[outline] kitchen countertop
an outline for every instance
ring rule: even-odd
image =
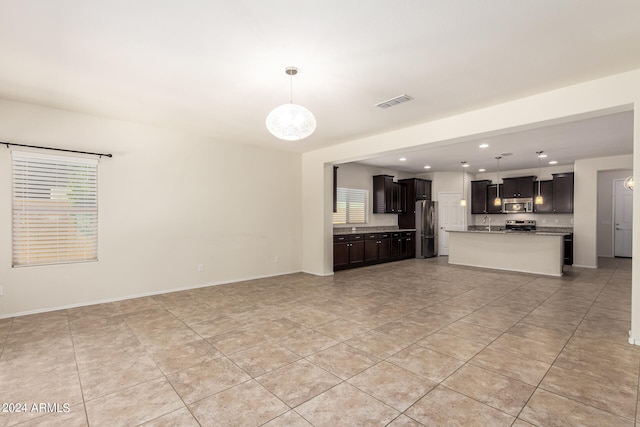
[[[450,232],[466,233],[489,234],[500,234],[527,235],[531,236],[535,235],[540,236],[563,236],[571,234],[571,232],[561,231],[513,231],[501,229],[491,230],[471,229],[473,230],[446,230]]]
[[[354,234],[375,233],[398,232],[415,232],[417,229],[400,229],[396,227],[363,227],[359,228],[356,228],[356,230],[352,232],[351,228],[335,228],[333,231],[333,235],[349,235]]]

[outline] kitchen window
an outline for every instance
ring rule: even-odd
[[[337,187],[336,199],[337,211],[333,213],[333,224],[365,224],[368,222],[369,200],[369,194],[368,190]]]
[[[13,267],[93,261],[97,261],[97,160],[77,157],[53,156],[36,153],[12,151],[12,263]]]

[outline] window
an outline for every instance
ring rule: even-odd
[[[337,190],[336,199],[337,211],[333,215],[333,224],[363,224],[368,222],[368,190],[345,188],[338,187]]]
[[[51,156],[35,153],[12,151],[13,192],[12,209],[13,232],[12,237],[12,262],[14,267],[23,266],[92,261],[97,261],[97,160],[73,157]]]

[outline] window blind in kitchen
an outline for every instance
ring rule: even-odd
[[[366,190],[337,187],[336,198],[337,211],[333,215],[333,224],[362,224],[368,222],[368,191]]]
[[[78,262],[97,261],[97,231],[98,221],[97,198],[97,159],[75,157],[44,155],[39,153],[12,151],[12,263],[13,267]]]

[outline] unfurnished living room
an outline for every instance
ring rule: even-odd
[[[640,202],[633,197],[634,165],[640,163],[640,116],[640,3],[634,0],[348,1],[241,0],[135,1],[25,0],[0,2],[0,404],[0,426],[632,426],[638,421],[640,366],[640,266],[631,253],[640,240]]]

